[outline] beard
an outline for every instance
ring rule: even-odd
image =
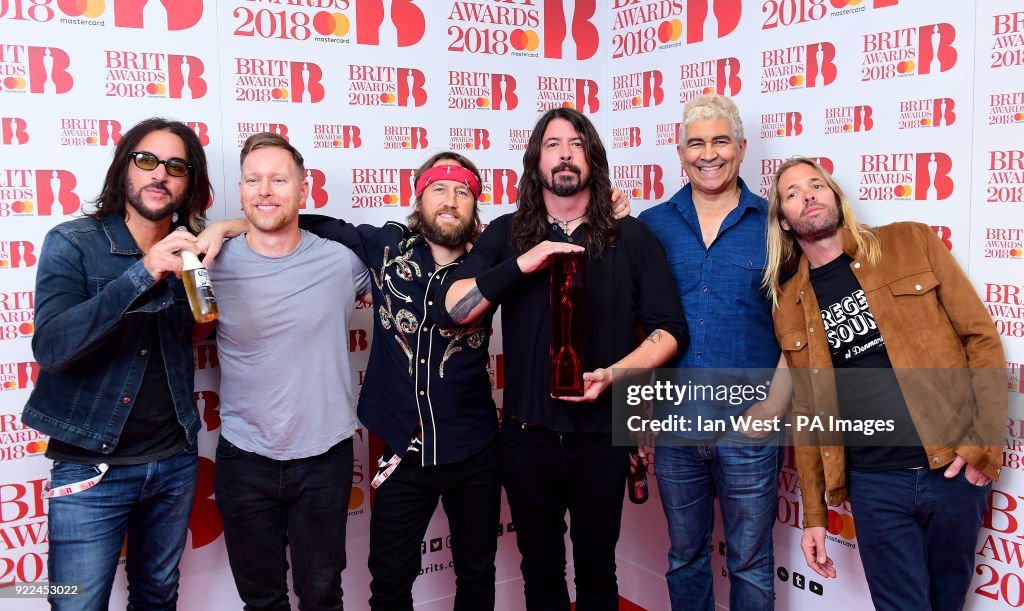
[[[441,224],[437,222],[437,214],[443,212],[439,211],[432,219],[421,214],[420,232],[427,241],[448,248],[457,248],[471,241],[475,230],[473,218],[459,218],[457,224]],[[449,214],[458,214],[452,211],[442,211]]]
[[[581,180],[582,171],[579,167],[569,162],[564,162],[552,169],[550,176],[541,176],[544,187],[555,195],[561,197],[569,197],[577,194],[586,188],[589,184],[589,176],[587,180]],[[567,170],[572,172],[577,176],[575,181],[563,179],[559,181],[556,177],[556,173]]]
[[[808,241],[818,241],[832,236],[838,231],[842,221],[842,215],[837,204],[826,208],[827,213],[817,218],[807,219],[800,217],[793,219],[786,219],[790,227],[790,232],[798,239]]]
[[[175,199],[171,199],[162,207],[155,209],[147,208],[143,200],[143,191],[148,188],[156,188],[161,190],[170,197],[170,192],[164,184],[160,183],[150,183],[136,190],[133,184],[126,178],[124,188],[129,205],[141,216],[146,219],[152,221],[159,221],[171,215],[177,211],[185,201],[184,194]]]
[[[287,225],[291,220],[283,207],[276,213],[271,216],[255,213],[255,206],[265,203],[277,203],[275,202],[265,201],[267,202],[258,202],[245,206],[243,212],[247,219],[253,227],[267,233],[273,232]]]

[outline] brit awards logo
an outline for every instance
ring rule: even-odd
[[[956,121],[955,102],[950,98],[936,98],[932,99],[903,100],[899,102],[897,121],[897,128],[901,130],[935,127],[943,127],[952,125]]]
[[[79,211],[81,202],[74,189],[77,185],[77,179],[71,171],[60,169],[0,169],[0,218],[12,216],[37,216],[70,215]]]
[[[895,200],[936,201],[948,199],[954,190],[954,182],[950,175],[952,171],[952,159],[944,152],[921,152],[919,153],[903,153],[869,154],[860,156],[859,200],[864,201],[884,201]]]
[[[641,129],[635,125],[630,127],[620,127],[612,129],[612,149],[633,148],[642,145],[642,138]]]
[[[850,106],[830,107],[825,109],[824,123],[826,135],[835,134],[845,134],[865,132],[871,131],[874,125],[873,114],[873,108],[869,105],[863,104]]]
[[[990,67],[994,69],[1024,65],[1024,16],[1024,10],[1012,13],[995,15],[992,33],[992,41],[990,59]]]
[[[194,56],[133,51],[106,50],[104,63],[105,75],[104,92],[107,97],[130,98],[148,97],[153,98],[191,99],[201,99],[207,92],[207,84],[203,76],[205,68],[203,61]]]
[[[37,379],[39,368],[38,364],[32,360],[26,362],[0,363],[0,391],[25,390],[34,388]]]
[[[518,186],[519,179],[518,175],[514,170],[506,168],[481,168],[482,189],[479,201],[480,205],[500,205],[505,204],[514,205],[518,199]]]
[[[539,57],[540,38],[537,31],[541,23],[538,9],[534,5],[535,0],[509,0],[500,4],[489,4],[470,2],[455,2],[448,17],[449,51],[492,56]]]
[[[681,143],[681,140],[684,133],[681,122],[672,122],[668,123],[660,123],[655,126],[655,146],[675,146]]]
[[[386,125],[383,129],[383,148],[388,150],[399,149],[423,149],[427,147],[429,143],[427,129],[420,126],[398,126]]]
[[[948,23],[940,23],[867,34],[862,37],[862,57],[860,73],[860,81],[865,82],[918,75],[924,75],[945,72],[953,68],[957,61],[957,50],[953,47],[956,37],[955,27]]]
[[[766,50],[761,53],[762,63],[761,93],[778,92],[806,88],[822,87],[832,84],[838,75],[835,62],[836,54],[836,47],[831,42],[818,42],[806,45],[800,45],[776,49]]]
[[[615,186],[630,195],[634,199],[659,201],[664,197],[663,171],[660,165],[653,164],[619,165],[612,166],[612,181]]]
[[[716,93],[720,95],[733,96],[739,94],[742,86],[740,75],[740,63],[738,59],[733,57],[699,61],[680,65],[679,102],[683,103],[705,94]]]
[[[185,125],[194,131],[201,145],[205,147],[210,144],[209,131],[209,127],[205,122],[197,121],[182,121]]]
[[[349,65],[349,79],[348,102],[349,106],[368,106],[421,107],[427,102],[424,73],[418,69],[375,65]]]
[[[0,241],[0,270],[9,269],[20,269],[29,268],[35,266],[38,261],[35,244],[29,241],[20,241]]]
[[[1019,91],[991,94],[989,99],[988,125],[1024,124],[1024,90]]]
[[[612,58],[617,59],[680,46],[684,38],[687,44],[699,43],[723,38],[734,32],[739,23],[742,12],[742,0],[613,0],[611,9],[612,25]]]
[[[514,76],[507,74],[482,72],[458,71],[448,70],[448,108],[455,109],[499,110],[515,110],[519,104],[519,98],[517,92],[517,82]]]
[[[789,158],[764,158],[760,160],[760,182],[758,192],[761,196],[766,198],[769,196],[770,186],[775,173],[778,169]],[[822,156],[810,156],[809,158],[817,163],[830,174],[834,174],[834,162],[830,158]],[[682,138],[682,132],[679,137]]]
[[[0,461],[7,462],[42,455],[48,446],[48,437],[24,425],[16,414],[1,414],[0,419]],[[18,534],[13,535],[5,530],[3,536],[6,550],[16,546]],[[42,537],[42,542],[46,542],[46,537]]]
[[[59,123],[58,132],[59,141],[61,146],[83,147],[81,146],[115,146],[120,141],[122,127],[119,121],[111,119],[67,118],[61,118]]]
[[[26,119],[19,117],[0,117],[0,144],[15,146],[27,144],[29,140],[28,125]]]
[[[790,112],[766,113],[761,115],[761,126],[760,135],[761,139],[770,139],[782,137],[787,137],[798,136],[803,133],[802,114],[796,111],[788,111]]]
[[[415,205],[415,198],[414,171],[410,169],[390,168],[364,168],[352,168],[351,181],[352,188],[351,197],[352,208],[410,207]]]
[[[542,0],[544,11],[544,58],[585,60],[594,56],[598,50],[600,35],[596,26],[593,22],[597,9],[597,0],[577,0],[565,4],[562,0]],[[524,4],[532,4],[535,0],[522,0]]]
[[[70,58],[65,50],[52,46],[42,47],[0,43],[0,91],[10,93],[55,94],[65,94],[73,88],[74,80],[70,72]]]
[[[0,341],[31,337],[34,331],[34,291],[12,291],[0,293]]]
[[[532,129],[510,128],[508,138],[509,140],[508,151],[524,151],[527,147],[532,133]]]
[[[1024,229],[1018,228],[986,228],[983,255],[985,259],[1013,259],[1020,260],[1024,255]]]
[[[1024,289],[1024,285],[1010,284],[985,283],[985,296],[984,301],[999,334],[1006,337],[1024,338]]]
[[[663,78],[662,73],[656,69],[648,71],[639,72],[614,76],[612,80],[612,112],[638,108],[645,108],[660,105],[664,99]]]
[[[562,107],[573,108],[583,113],[596,113],[600,108],[597,83],[593,80],[550,76],[537,76],[537,89],[536,112],[545,112],[554,108]]]
[[[1018,149],[1008,149],[1004,150],[988,150],[988,160],[985,202],[990,203],[1006,203],[1019,204],[1024,203],[1024,150]]]
[[[239,102],[318,103],[325,98],[325,90],[322,84],[323,72],[319,65],[312,62],[271,59],[241,58],[235,58],[234,100]]]
[[[337,148],[352,149],[359,148],[363,145],[361,129],[358,125],[344,124],[315,123],[314,128],[313,139],[313,148]]]
[[[487,150],[491,147],[490,134],[490,130],[483,128],[449,128],[449,149],[454,150]]]
[[[289,142],[291,142],[288,125],[281,123],[249,122],[238,122],[236,129],[237,133],[236,140],[236,148],[241,149],[248,138],[256,134],[269,132],[280,136]]]
[[[421,40],[425,31],[425,21],[423,11],[417,4],[417,0],[355,0],[356,30],[356,43],[367,45],[375,45],[387,48],[413,46]]]

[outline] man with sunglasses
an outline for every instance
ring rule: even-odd
[[[93,212],[53,228],[45,238],[38,265],[33,350],[41,371],[22,415],[23,423],[50,436],[46,455],[54,461],[49,482],[49,580],[77,587],[75,596],[50,600],[54,609],[106,609],[126,533],[129,608],[173,609],[177,601],[178,563],[185,546],[197,472],[197,437],[199,422],[193,403],[192,329],[194,324],[181,278],[180,250],[200,251],[193,233],[204,227],[206,206],[212,194],[204,151],[193,130],[179,122],[152,117],[135,126],[121,137]],[[171,231],[180,226],[191,231]]]

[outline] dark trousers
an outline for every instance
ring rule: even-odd
[[[965,479],[966,466],[955,478],[945,479],[943,469],[894,470],[881,472],[850,472],[849,482],[851,505],[855,522],[858,546],[872,601],[876,609],[884,611],[951,611],[962,609],[974,573],[975,549],[991,486],[974,486]]]
[[[216,502],[222,517],[229,562],[236,585],[246,610],[290,610],[286,578],[288,567],[286,548],[290,546],[295,591],[303,611],[343,609],[341,575],[346,563],[345,539],[348,502],[351,491],[353,466],[353,447],[351,438],[342,441],[323,454],[307,458],[279,461],[242,450],[221,437],[216,452],[215,488]]]
[[[565,515],[569,511],[577,598],[576,611],[618,610],[615,552],[619,532],[628,466],[627,448],[613,446],[610,433],[559,433],[540,427],[526,427],[506,417],[501,435],[502,482],[505,488],[520,551],[527,609],[531,611],[568,611],[570,604],[566,582]]]
[[[495,608],[495,559],[500,509],[500,486],[497,444],[495,440],[471,458],[452,464],[423,467],[418,453],[409,453],[376,492],[371,517],[369,567],[371,575],[370,607],[375,611],[412,610],[412,586],[421,568],[421,544],[439,499],[448,518],[456,583],[455,611],[484,611]]]

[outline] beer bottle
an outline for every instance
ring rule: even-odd
[[[630,459],[630,469],[628,477],[628,492],[631,502],[638,504],[643,504],[649,499],[648,486],[646,465],[640,456],[637,447],[634,446],[629,449]]]
[[[203,267],[196,254],[184,249],[179,252],[182,259],[182,277],[194,319],[198,323],[204,323],[214,321],[219,315],[219,310],[207,269]],[[186,227],[178,227],[178,231],[187,231]]]

